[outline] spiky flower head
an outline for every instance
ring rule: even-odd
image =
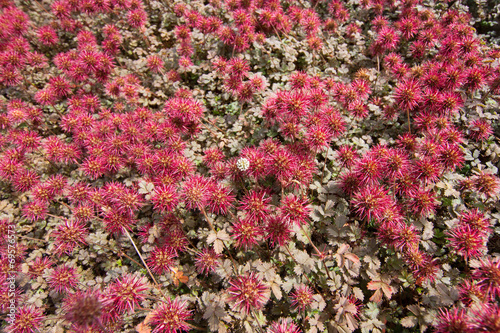
[[[468,260],[471,258],[476,258],[483,255],[483,251],[486,249],[485,244],[485,240],[481,231],[477,229],[473,228],[467,224],[461,224],[448,232],[449,238],[447,238],[450,243],[450,247],[458,254],[466,259],[464,260]]]
[[[300,333],[302,332],[298,326],[291,320],[289,319],[281,318],[280,320],[272,323],[271,324],[267,331],[267,333]]]
[[[465,309],[459,309],[454,307],[451,309],[441,309],[437,317],[437,323],[435,327],[435,333],[467,333],[471,332],[471,328],[470,319],[467,315]]]
[[[81,331],[85,331],[90,328],[97,329],[102,326],[101,322],[105,304],[102,294],[96,289],[89,289],[85,291],[78,291],[68,296],[63,303],[63,307],[65,314],[65,319],[72,323],[72,329],[79,332]]]
[[[172,248],[165,246],[162,247],[157,247],[152,251],[148,260],[148,264],[151,268],[151,270],[157,274],[162,274],[166,272],[170,271],[170,269],[176,265],[174,261],[177,256],[175,252]]]
[[[473,271],[473,278],[478,281],[482,289],[493,301],[496,297],[500,297],[500,258],[491,259],[493,258],[480,259],[480,266]]]
[[[235,239],[236,246],[239,248],[243,248],[247,250],[258,244],[258,243],[262,238],[264,231],[262,227],[256,220],[246,217],[245,218],[239,219],[233,225],[232,237]]]
[[[279,209],[284,217],[288,218],[291,222],[296,224],[300,226],[307,223],[311,209],[309,205],[309,200],[305,197],[299,197],[293,194],[289,194],[289,195],[282,199]]]
[[[54,290],[61,293],[63,292],[67,292],[72,289],[76,287],[78,283],[79,276],[75,268],[67,265],[63,265],[55,268],[52,272],[48,274],[48,278],[47,281],[50,287]]]
[[[284,246],[289,241],[291,232],[291,227],[290,222],[287,218],[282,215],[278,215],[276,216],[272,216],[267,219],[267,224],[265,228],[265,237],[270,241],[273,246],[279,245],[280,246]]]
[[[24,305],[17,308],[15,314],[14,320],[6,327],[6,333],[33,333],[38,332],[42,326],[42,320],[44,319],[43,310],[39,308],[36,308],[32,305]]]
[[[66,220],[63,224],[59,225],[57,229],[53,234],[55,238],[56,252],[60,254],[65,253],[70,255],[76,249],[86,244],[85,238],[89,232],[83,223],[76,220]]]
[[[299,284],[301,285],[296,286],[294,292],[291,293],[290,296],[292,303],[293,306],[300,311],[305,311],[306,308],[312,303],[313,299],[313,293],[312,289],[308,286],[304,284]]]
[[[478,141],[484,141],[488,139],[493,133],[492,127],[486,119],[480,118],[482,119],[478,119],[474,120],[470,123],[469,130],[469,135],[473,140]]]
[[[106,300],[110,302],[114,310],[120,314],[128,311],[128,313],[133,313],[136,306],[145,299],[145,294],[149,289],[148,283],[144,277],[127,273],[120,278],[119,278],[110,285],[107,291]]]
[[[221,255],[216,253],[213,249],[209,248],[205,248],[198,252],[195,260],[195,264],[199,272],[203,274],[207,274],[210,272],[215,272],[216,268],[220,265],[220,259]]]
[[[233,302],[238,310],[248,314],[252,311],[261,309],[267,302],[270,295],[269,288],[252,272],[246,275],[241,275],[235,278],[231,279],[230,284],[231,286],[226,290],[229,294],[229,301]]]
[[[173,300],[167,298],[165,302],[163,302],[155,309],[151,313],[151,318],[148,323],[153,327],[152,333],[175,333],[189,330],[190,326],[186,321],[191,318],[191,311],[187,309],[186,301],[182,301],[177,298]]]

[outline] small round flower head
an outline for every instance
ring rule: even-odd
[[[157,247],[151,252],[150,256],[147,261],[149,266],[150,266],[152,271],[160,275],[166,272],[170,271],[170,269],[176,265],[174,260],[177,256],[174,250],[169,247],[163,246],[165,247]]]
[[[182,187],[182,195],[186,205],[186,209],[192,209],[201,208],[205,206],[208,198],[208,191],[207,191],[209,183],[206,179],[200,176],[196,175],[185,181]]]
[[[265,219],[270,213],[270,207],[269,203],[271,200],[269,193],[265,190],[251,190],[241,201],[240,209],[244,211],[248,219],[257,221],[261,221]]]
[[[489,298],[494,300],[496,297],[500,297],[500,258],[491,259],[493,258],[487,258],[485,259],[480,259],[480,266],[473,271],[473,276],[474,280],[479,281],[482,290],[487,294]]]
[[[476,191],[484,195],[489,198],[498,195],[500,188],[500,179],[496,176],[492,174],[487,172],[481,171],[480,173],[472,177],[473,186]]]
[[[147,20],[147,13],[142,9],[136,9],[128,12],[127,19],[128,22],[132,27],[137,28],[142,28],[144,27]]]
[[[24,205],[23,210],[23,215],[30,220],[34,222],[45,219],[46,216],[48,212],[48,206],[47,202],[35,200],[37,201],[30,202]]]
[[[410,191],[408,195],[409,199],[408,204],[408,210],[412,213],[417,216],[427,216],[434,213],[436,208],[439,204],[432,190],[426,190],[422,188],[418,188]]]
[[[217,214],[223,214],[223,215],[227,214],[229,210],[232,206],[232,202],[235,200],[235,196],[232,194],[230,189],[223,185],[218,183],[214,183],[210,188],[207,204],[210,212]]]
[[[159,185],[161,186],[156,186],[151,197],[151,200],[154,205],[154,208],[162,212],[169,212],[175,209],[179,201],[179,197],[177,191],[173,185]]]
[[[295,194],[290,194],[284,198],[283,198],[278,209],[280,210],[283,216],[287,218],[292,222],[300,226],[307,223],[311,210],[308,199],[304,197],[301,198],[294,195]]]
[[[152,332],[159,333],[175,333],[190,330],[190,326],[186,321],[191,318],[191,311],[186,309],[187,305],[185,301],[182,301],[177,298],[173,300],[167,298],[165,302],[161,302],[159,306],[151,312],[151,317],[149,321],[150,326],[153,328]]]
[[[467,279],[462,282],[457,288],[459,293],[459,299],[468,307],[476,300],[482,300],[485,296],[485,292],[479,282],[473,279]]]
[[[64,253],[69,255],[73,253],[74,250],[86,244],[85,238],[88,234],[88,230],[83,223],[76,220],[66,220],[63,224],[59,225],[57,229],[53,234],[55,238],[56,252],[60,254]]]
[[[72,329],[78,332],[87,330],[91,328],[97,329],[102,326],[101,317],[103,313],[104,307],[103,295],[98,290],[88,289],[86,292],[78,291],[73,294],[67,296],[63,303],[63,307],[65,314],[65,319],[72,323]]]
[[[58,37],[56,32],[52,27],[48,26],[42,26],[38,31],[38,37],[41,43],[46,46],[52,46],[58,43]]]
[[[258,244],[261,239],[263,235],[263,228],[253,219],[246,217],[238,220],[233,225],[232,237],[235,239],[236,245],[239,248],[243,248],[247,250]]]
[[[480,308],[473,312],[475,316],[475,321],[472,326],[474,327],[468,332],[500,332],[500,307],[497,302],[493,299],[493,303],[482,304]]]
[[[437,323],[435,326],[435,333],[466,333],[471,332],[471,326],[470,319],[467,315],[465,309],[459,309],[454,307],[451,309],[441,309],[437,317]]]
[[[252,311],[261,309],[267,302],[270,295],[269,288],[252,272],[246,275],[241,275],[235,278],[231,279],[230,284],[231,286],[226,290],[229,294],[229,301],[233,302],[238,310],[248,314]]]
[[[483,213],[476,208],[471,210],[460,213],[459,219],[460,223],[468,225],[472,228],[476,229],[484,233],[489,233],[491,224],[489,219],[485,217],[484,213]]]
[[[388,195],[386,190],[380,186],[367,186],[357,191],[354,195],[352,200],[353,206],[357,216],[362,219],[368,222],[373,218],[376,220],[380,220],[383,216],[385,211],[389,206],[393,205],[393,201]]]
[[[205,150],[204,154],[203,161],[207,166],[212,167],[218,162],[223,160],[225,159],[225,155],[224,154],[219,148],[215,147],[216,148],[210,148],[206,150]]]
[[[130,274],[127,273],[112,283],[107,290],[107,300],[112,304],[112,308],[121,314],[127,311],[129,313],[133,313],[136,306],[145,299],[145,293],[150,289],[145,278]]]
[[[312,303],[313,299],[313,293],[312,289],[308,286],[304,284],[299,284],[301,285],[296,286],[294,292],[291,293],[290,296],[292,303],[293,306],[300,311],[305,311],[306,308]]]
[[[337,157],[341,166],[344,167],[350,168],[354,165],[356,160],[359,156],[357,152],[353,147],[345,145],[341,145],[337,151]]]
[[[6,333],[32,333],[39,332],[42,326],[42,320],[44,319],[43,310],[38,308],[36,308],[32,305],[24,305],[16,308],[14,320],[6,327]]]
[[[281,318],[280,320],[276,322],[272,322],[266,333],[299,333],[303,332],[300,329],[292,320],[288,319]]]
[[[280,246],[284,246],[289,241],[291,232],[291,227],[288,219],[280,215],[277,216],[272,216],[267,219],[267,224],[265,228],[265,237],[270,241],[273,246],[279,245]]]
[[[205,248],[198,252],[195,260],[195,264],[199,272],[206,275],[210,272],[214,272],[220,264],[220,259],[221,255],[216,253],[213,249],[209,248]]]
[[[68,292],[70,290],[74,288],[78,285],[79,276],[75,268],[66,265],[56,267],[53,271],[48,274],[47,282],[52,289],[60,293],[64,292]]]
[[[153,72],[161,72],[164,66],[164,63],[162,59],[157,55],[149,55],[147,59],[147,65],[149,69]]]
[[[448,232],[449,237],[448,240],[450,242],[450,246],[456,253],[468,260],[471,258],[476,258],[483,255],[483,252],[486,248],[484,243],[485,243],[482,232],[480,230],[472,228],[469,224],[462,224],[457,227],[453,229]]]
[[[487,120],[483,119],[477,119],[472,121],[469,127],[469,135],[473,140],[478,141],[484,141],[486,140],[492,135],[493,131],[491,126]]]
[[[246,158],[239,158],[236,163],[237,168],[241,171],[245,171],[249,169],[250,165],[250,163],[248,159]]]
[[[410,80],[403,81],[397,85],[395,89],[394,96],[396,103],[398,107],[405,111],[412,111],[417,107],[421,100],[421,90],[419,84],[414,80],[408,79]]]

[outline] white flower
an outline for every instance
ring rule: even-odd
[[[236,162],[237,168],[241,171],[245,171],[249,168],[250,164],[249,160],[245,158],[240,158],[239,160],[238,158],[237,164]]]

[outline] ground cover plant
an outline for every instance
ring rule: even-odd
[[[0,0],[0,315],[2,331],[16,333],[47,332],[109,333],[114,332],[263,332],[274,333],[323,332],[500,332],[499,118],[500,86],[500,52],[495,33],[498,8],[489,3],[405,0],[294,1],[258,0],[159,1],[155,0],[90,0],[22,1]]]

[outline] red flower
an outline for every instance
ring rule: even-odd
[[[185,202],[187,209],[193,209],[205,207],[207,202],[209,193],[208,194],[208,189],[209,181],[201,176],[195,175],[190,178],[189,180],[185,181],[182,187],[182,196]]]
[[[293,194],[289,194],[289,195],[282,199],[279,208],[283,217],[288,219],[292,222],[298,225],[306,224],[309,219],[309,215],[311,211],[309,204],[309,200],[304,197],[300,198]]]
[[[295,291],[290,294],[290,297],[292,301],[292,305],[297,309],[300,311],[305,311],[306,308],[312,303],[313,299],[313,292],[311,288],[304,284],[301,284],[295,287]]]
[[[272,216],[267,218],[267,224],[265,228],[265,237],[270,241],[273,246],[279,245],[280,246],[284,246],[289,241],[291,232],[291,227],[289,223],[289,220],[281,215],[276,216]]]
[[[490,299],[495,300],[496,297],[500,297],[500,259],[498,258],[493,259],[489,257],[485,259],[480,259],[480,266],[473,271],[473,276],[474,280],[478,281],[481,288],[484,292]]]
[[[145,278],[130,274],[127,273],[115,281],[108,287],[106,299],[111,304],[113,309],[120,314],[124,313],[126,310],[129,313],[133,313],[136,306],[145,299],[145,292],[149,290],[148,284]]]
[[[54,290],[60,293],[67,292],[72,289],[78,286],[79,275],[77,273],[75,268],[67,265],[57,266],[51,273],[49,273],[47,281],[50,287]]]
[[[42,327],[42,320],[44,319],[43,310],[38,308],[36,308],[32,305],[24,305],[17,308],[15,312],[15,316],[13,322],[6,327],[6,333],[31,333],[38,332]]]
[[[493,133],[492,127],[491,126],[487,120],[480,118],[482,119],[478,119],[474,120],[470,123],[469,130],[469,136],[474,140],[479,142],[482,141],[486,141]]]
[[[55,251],[59,254],[65,253],[69,255],[72,254],[75,249],[77,249],[83,245],[86,245],[85,237],[88,235],[88,231],[84,224],[78,221],[72,220],[66,220],[63,224],[59,225],[57,229],[52,235],[56,238],[54,243],[56,247]]]
[[[369,222],[373,218],[376,220],[380,220],[383,216],[385,211],[389,206],[393,205],[393,200],[390,198],[385,189],[377,185],[365,187],[357,191],[354,195],[352,201],[353,206],[357,216],[364,221]]]
[[[179,201],[179,197],[177,191],[173,185],[160,185],[155,187],[154,191],[151,197],[151,201],[154,205],[154,208],[162,212],[169,212],[173,211],[176,207]]]
[[[489,198],[489,197],[493,197],[497,195],[499,191],[500,187],[500,179],[496,176],[492,174],[487,172],[481,171],[480,173],[472,177],[473,186],[475,190]]]
[[[174,260],[177,256],[174,250],[169,247],[163,246],[165,247],[157,247],[151,252],[150,256],[147,261],[153,272],[160,275],[164,273],[169,271],[169,270],[176,265]]]
[[[175,333],[190,330],[190,325],[186,321],[191,318],[191,311],[186,309],[186,301],[181,301],[177,298],[173,300],[167,298],[165,302],[161,302],[159,306],[151,312],[151,316],[149,323],[153,328],[153,332],[158,333]]]
[[[421,101],[422,98],[420,84],[419,86],[418,82],[412,79],[408,79],[399,83],[398,83],[395,89],[394,96],[396,103],[398,107],[405,111],[411,111],[415,109]]]
[[[302,332],[298,326],[292,321],[287,319],[281,318],[279,322],[272,322],[267,332],[268,333],[300,333]]]
[[[232,237],[235,238],[236,246],[240,248],[244,248],[246,251],[251,248],[259,242],[264,234],[263,229],[257,222],[256,220],[246,217],[239,220],[235,223],[233,225]]]
[[[82,331],[86,331],[90,328],[98,330],[102,325],[102,316],[105,309],[105,304],[102,293],[96,289],[89,289],[84,292],[82,291],[78,291],[68,296],[63,302],[64,316],[72,325],[72,329],[78,332]]]
[[[460,224],[459,226],[453,229],[448,232],[449,238],[447,238],[450,243],[450,247],[458,254],[468,260],[471,258],[476,258],[483,255],[483,251],[486,249],[485,244],[485,239],[483,238],[483,234],[480,230],[472,228],[469,224]]]
[[[260,280],[252,271],[250,274],[245,275],[241,275],[236,278],[231,279],[230,284],[231,286],[226,290],[229,294],[228,301],[234,302],[237,309],[247,314],[253,311],[261,309],[267,302],[270,295],[269,288],[264,284]]]
[[[470,319],[467,315],[465,309],[459,309],[454,307],[450,310],[446,309],[441,309],[437,317],[437,323],[435,326],[436,330],[434,331],[437,333],[467,333],[471,332],[471,326]]]
[[[220,265],[220,259],[221,255],[216,253],[213,249],[205,248],[200,251],[196,254],[195,264],[199,272],[203,274],[207,274],[210,272],[215,272]]]

